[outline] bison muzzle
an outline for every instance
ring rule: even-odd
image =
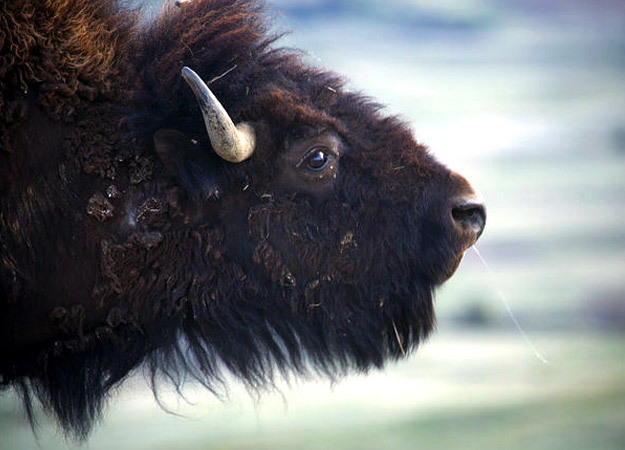
[[[84,438],[101,413],[107,393],[140,366],[154,383],[164,377],[177,384],[190,377],[217,391],[229,372],[253,389],[261,389],[282,373],[316,373],[334,377],[350,370],[365,371],[407,354],[434,328],[433,290],[453,274],[467,248],[475,243],[485,224],[485,207],[466,180],[439,163],[399,118],[385,116],[380,105],[346,88],[339,75],[307,65],[295,52],[279,48],[265,22],[262,4],[253,0],[199,0],[168,6],[148,24],[137,13],[105,0],[7,0],[0,5],[0,384],[20,391],[29,414],[35,397],[66,431]]]

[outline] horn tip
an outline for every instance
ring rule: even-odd
[[[187,66],[183,66],[181,72],[182,76],[185,77],[195,75],[195,72]]]

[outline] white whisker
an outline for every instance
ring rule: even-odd
[[[473,245],[472,248],[486,269],[492,284],[505,307],[508,314],[517,329],[530,349],[532,350],[534,354],[542,363],[549,364],[549,361],[545,358],[542,355],[536,348],[522,328],[516,317],[513,313],[504,293],[499,289],[493,272],[479,251],[476,245]]]
[[[406,357],[406,353],[405,351],[400,337],[396,326],[394,320],[392,322],[395,334],[396,339],[399,345],[400,350],[402,354],[402,356]]]

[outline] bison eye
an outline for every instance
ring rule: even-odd
[[[304,163],[306,167],[312,170],[318,171],[324,169],[328,163],[329,159],[327,154],[322,150],[318,148],[315,148],[308,153],[304,159]]]
[[[330,189],[333,185],[332,181],[337,178],[341,145],[340,139],[336,134],[329,131],[323,131],[309,137],[305,137],[289,142],[285,142],[287,148],[281,161],[283,165],[281,172],[284,186],[296,191],[319,194],[324,190]]]

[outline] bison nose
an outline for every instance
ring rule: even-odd
[[[462,198],[456,199],[453,203],[451,210],[453,221],[460,234],[470,241],[470,245],[474,244],[483,232],[486,220],[486,208],[484,202],[473,194]]]

